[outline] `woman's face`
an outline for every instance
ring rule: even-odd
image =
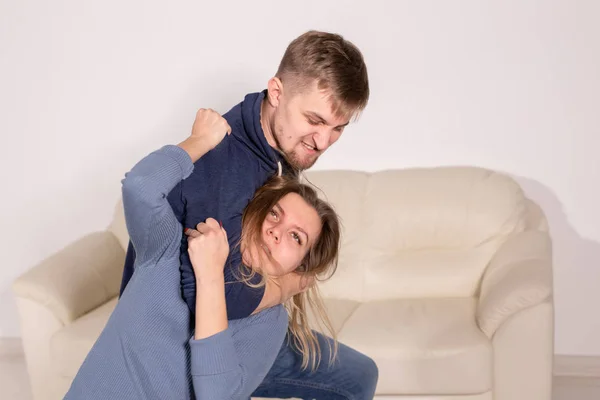
[[[257,250],[263,252],[259,269],[272,276],[281,276],[293,271],[300,266],[301,262],[320,235],[322,223],[315,209],[305,202],[301,196],[295,193],[288,193],[278,202],[269,213],[262,226],[261,233],[265,247]],[[270,254],[279,265],[274,265],[269,262],[265,254]]]

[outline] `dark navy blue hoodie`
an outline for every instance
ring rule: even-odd
[[[258,188],[262,185],[273,175],[279,173],[280,162],[283,173],[292,173],[291,169],[280,154],[271,147],[266,140],[260,121],[261,105],[267,91],[249,94],[242,101],[223,116],[228,122],[232,129],[231,135],[225,137],[220,144],[197,161],[193,173],[172,190],[168,197],[175,214],[184,227],[191,228],[211,217],[221,221],[227,233],[231,251],[224,270],[226,286],[226,299],[228,320],[247,317],[257,308],[264,294],[264,288],[252,288],[237,279],[233,272],[241,265],[241,255],[238,248],[241,232],[241,220],[244,209]],[[187,239],[182,235],[181,257],[182,295],[194,315],[196,292],[195,277],[187,251]],[[134,270],[135,252],[130,242],[128,247],[121,287],[122,294]],[[253,283],[257,283],[261,278],[257,275]]]

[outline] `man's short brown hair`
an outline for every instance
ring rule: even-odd
[[[355,117],[366,107],[369,96],[369,87],[367,69],[362,55],[359,49],[340,35],[326,32],[314,31],[308,31],[291,42],[287,48],[279,66],[276,76],[281,80],[285,87],[291,87],[291,92],[300,92],[307,89],[316,80],[319,90],[327,90],[331,98],[334,113],[338,116]]]

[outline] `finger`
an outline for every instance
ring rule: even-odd
[[[222,117],[221,116],[218,112],[211,108],[208,109],[209,114],[211,117],[211,122],[215,123],[219,121]]]
[[[201,236],[201,233],[198,231],[194,229],[186,228],[186,229],[184,232],[185,235],[189,237],[193,238]]]
[[[225,122],[227,134],[230,135],[232,133],[232,129],[230,125],[226,122]]]
[[[197,231],[202,234],[207,234],[211,229],[206,223],[202,222],[200,222],[196,227]]]
[[[198,237],[194,237],[188,236],[187,238],[188,248],[188,252],[193,251],[194,248],[193,243],[194,243],[199,240],[202,240],[198,238],[204,235],[199,235]]]
[[[197,121],[203,123],[205,123],[210,116],[209,110],[208,110],[204,108],[200,108],[197,113],[196,118]]]
[[[207,218],[205,222],[206,224],[209,228],[218,232],[220,229],[221,228],[219,223],[216,219],[212,218]]]

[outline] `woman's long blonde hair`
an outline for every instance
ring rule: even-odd
[[[253,198],[244,211],[242,222],[241,249],[248,248],[249,244],[254,244],[258,249],[262,244],[262,226],[269,213],[281,198],[290,193],[297,193],[316,211],[322,224],[321,233],[295,272],[306,278],[322,281],[330,278],[337,268],[338,256],[340,244],[340,225],[338,215],[328,203],[319,198],[315,190],[308,185],[300,183],[296,177],[275,176],[257,190]],[[304,291],[295,295],[285,303],[289,316],[288,337],[294,346],[302,355],[302,369],[307,369],[309,364],[314,371],[321,360],[321,349],[314,332],[309,325],[308,312],[310,308],[317,317],[318,329],[327,331],[334,341],[328,341],[330,358],[328,362],[332,363],[337,353],[338,345],[335,332],[326,311],[316,283]],[[252,287],[263,286],[268,278],[263,272],[260,284],[249,283],[257,271],[241,265],[242,280]],[[272,258],[268,261],[276,263]]]

